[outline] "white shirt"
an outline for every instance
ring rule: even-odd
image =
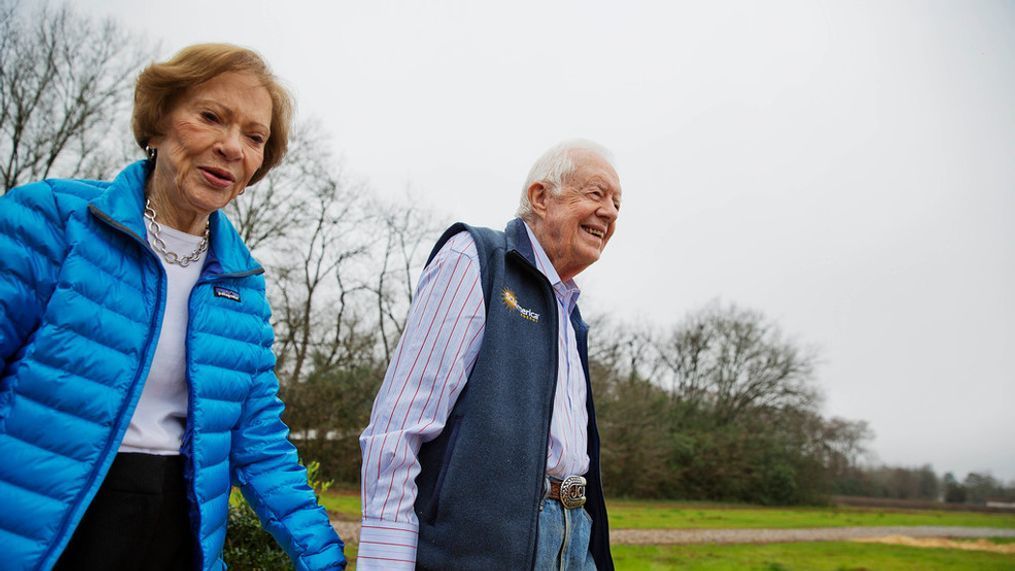
[[[203,252],[200,259],[184,267],[168,263],[159,255],[167,276],[166,305],[159,338],[145,385],[119,450],[121,452],[138,452],[160,455],[179,455],[188,411],[188,388],[186,376],[186,339],[189,316],[189,296],[201,273],[207,252]],[[202,238],[161,225],[160,232],[168,250],[184,256],[196,250]],[[147,240],[154,242],[150,232]]]
[[[439,436],[478,356],[485,324],[485,309],[475,242],[466,231],[452,237],[423,272],[403,334],[374,404],[370,424],[359,439],[363,453],[363,523],[356,567],[362,571],[377,569],[414,569],[419,525],[413,509],[417,494],[415,479],[421,470],[417,458],[421,444]],[[554,288],[558,304],[558,372],[547,454],[547,474],[560,478],[588,471],[586,385],[570,315],[581,292],[572,280],[562,282],[531,230],[526,226],[537,266]]]

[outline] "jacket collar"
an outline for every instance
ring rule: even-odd
[[[130,231],[147,244],[147,230],[144,223],[145,183],[150,175],[152,166],[148,161],[142,160],[127,166],[101,194],[90,202],[90,210],[112,222],[124,230]],[[210,217],[210,228],[208,269],[220,274],[251,274],[263,272],[263,268],[254,259],[237,232],[226,216],[219,211],[214,211]]]

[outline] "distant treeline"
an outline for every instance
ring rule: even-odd
[[[713,302],[661,333],[644,327],[612,327],[604,322],[591,366],[602,435],[604,481],[611,495],[780,504],[822,502],[839,468],[855,464],[870,433],[865,423],[820,416],[818,409],[820,395],[814,380],[817,353],[783,336],[778,327],[758,312]]]
[[[839,495],[908,500],[944,501],[950,503],[984,505],[989,501],[996,502],[1015,503],[1015,481],[1006,484],[989,474],[970,472],[961,482],[950,472],[939,477],[929,465],[915,468],[881,466],[875,467],[851,467],[834,479],[832,492]]]

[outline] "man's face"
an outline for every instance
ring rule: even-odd
[[[571,157],[577,168],[563,182],[561,191],[556,196],[538,182],[529,189],[529,197],[533,207],[532,225],[534,232],[562,280],[569,280],[598,260],[602,252],[613,233],[621,202],[621,189],[618,175],[611,165],[597,154],[590,151],[572,151]]]

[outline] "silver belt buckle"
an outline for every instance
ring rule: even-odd
[[[566,509],[572,509],[582,507],[586,502],[586,498],[585,494],[586,488],[586,479],[581,476],[571,476],[562,481],[560,488],[560,501]]]

